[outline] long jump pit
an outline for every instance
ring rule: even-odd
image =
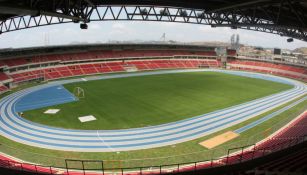
[[[239,136],[240,135],[232,131],[229,131],[224,133],[209,139],[199,143],[200,145],[209,149],[211,149],[222,144],[231,140]]]

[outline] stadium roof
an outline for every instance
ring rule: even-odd
[[[87,23],[91,21],[104,20],[139,20],[156,21],[179,22],[205,24],[214,27],[230,27],[234,29],[240,28],[278,34],[282,36],[287,36],[307,41],[307,0],[253,0],[249,1],[235,0],[145,0],[111,0],[109,1],[95,0],[5,0],[0,0],[0,33],[28,28],[58,23],[77,22]],[[112,12],[113,18],[107,19],[104,17],[108,10]],[[48,21],[48,17],[52,16],[57,19]],[[124,13],[125,18],[121,18],[122,13]],[[46,23],[40,22],[46,18]],[[114,10],[115,6],[121,10]],[[133,8],[134,10],[129,12],[129,8]],[[96,10],[103,8],[105,10]]]

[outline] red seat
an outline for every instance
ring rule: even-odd
[[[8,80],[11,78],[9,76],[2,72],[0,72],[0,81]]]

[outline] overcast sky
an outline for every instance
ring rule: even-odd
[[[0,35],[0,48],[6,48],[13,47],[15,48],[37,46],[44,46],[46,42],[45,40],[46,36],[49,36],[49,45],[60,45],[69,44],[73,42],[86,42],[90,43],[105,42],[112,40],[124,41],[137,40],[142,40],[146,41],[153,40],[157,41],[161,40],[161,36],[166,32],[166,40],[172,40],[184,42],[201,41],[216,41],[229,42],[232,34],[239,34],[241,43],[245,44],[272,48],[274,47],[281,48],[294,49],[300,47],[307,47],[307,42],[296,40],[291,43],[287,43],[286,38],[276,35],[258,32],[243,30],[235,30],[228,28],[212,28],[208,26],[193,24],[170,23],[156,22],[141,22],[131,21],[123,22],[116,21],[114,22],[93,22],[89,23],[89,30],[82,30],[79,28],[79,24],[68,24],[54,25],[18,31],[6,33]]]

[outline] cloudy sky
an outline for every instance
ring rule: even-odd
[[[291,43],[287,43],[286,38],[281,36],[258,32],[242,30],[235,30],[227,28],[212,28],[208,26],[193,24],[189,24],[154,22],[138,22],[132,21],[122,22],[117,21],[113,22],[93,22],[89,24],[89,30],[82,30],[79,28],[79,24],[67,24],[55,25],[24,30],[7,33],[0,35],[0,48],[7,48],[12,47],[17,48],[21,47],[42,46],[46,45],[46,35],[49,39],[49,45],[62,45],[69,44],[73,42],[86,42],[88,43],[107,42],[111,40],[123,41],[140,40],[147,41],[152,40],[157,41],[161,40],[161,37],[165,32],[166,36],[166,40],[172,40],[184,42],[200,41],[216,41],[229,42],[232,34],[239,34],[241,43],[245,44],[272,48],[274,47],[281,48],[294,49],[298,47],[307,47],[307,42],[296,40]]]

